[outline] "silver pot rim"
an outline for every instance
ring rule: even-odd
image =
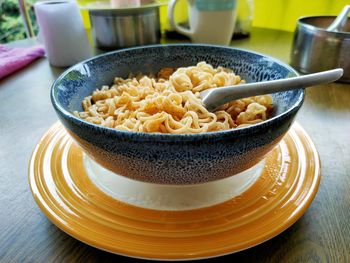
[[[307,20],[326,19],[334,19],[337,17],[335,16],[304,16],[299,18],[297,22],[297,26],[304,29],[314,33],[327,35],[328,36],[333,36],[339,38],[349,38],[350,40],[350,32],[344,31],[334,32],[336,31],[329,31],[325,28],[319,27],[311,24],[306,21]],[[348,21],[347,23],[350,23],[350,17]]]
[[[82,10],[86,10],[93,13],[113,12],[114,13],[128,13],[141,12],[150,9],[158,8],[162,6],[166,6],[167,4],[168,3],[155,2],[155,3],[138,6],[132,7],[130,7],[116,8],[109,5],[99,5],[101,6],[95,5],[84,5],[80,6],[81,11]]]

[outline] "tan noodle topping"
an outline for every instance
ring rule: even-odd
[[[114,83],[111,87],[104,86],[99,90],[94,91],[92,95],[85,98],[82,103],[84,112],[73,112],[76,116],[89,122],[120,130],[124,130],[136,132],[152,132],[177,134],[210,132],[229,129],[254,124],[266,120],[272,109],[272,97],[268,95],[251,97],[233,101],[221,106],[216,112],[210,112],[204,107],[198,93],[207,89],[231,85],[238,85],[245,82],[239,76],[234,74],[232,70],[221,67],[215,68],[205,62],[200,62],[196,66],[184,67],[175,70],[171,68],[162,68],[156,77],[148,76],[131,76],[127,79],[115,78]]]

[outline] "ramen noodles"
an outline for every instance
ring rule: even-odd
[[[92,95],[85,98],[82,103],[84,112],[73,112],[78,117],[92,123],[115,129],[137,132],[150,132],[178,134],[189,133],[200,133],[231,129],[261,122],[267,119],[272,109],[272,97],[268,95],[251,97],[233,101],[223,105],[214,112],[210,112],[204,107],[199,95],[202,90],[232,85],[238,85],[245,82],[230,69],[219,67],[215,68],[205,62],[200,62],[196,66],[182,67],[175,70],[171,68],[164,68],[156,75],[152,76],[138,75],[134,76],[130,75],[127,79],[117,77],[111,87],[105,85],[99,90],[95,90]]]

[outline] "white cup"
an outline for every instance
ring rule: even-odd
[[[236,0],[188,0],[189,6],[189,29],[188,29],[177,24],[174,19],[174,12],[175,6],[178,0],[171,0],[169,3],[169,10],[168,14],[170,22],[176,31],[189,37],[192,41],[192,42],[225,45],[229,44],[233,35],[236,17]]]
[[[54,1],[43,1],[35,3],[34,8],[40,32],[40,38],[44,43],[46,54],[51,65],[59,67],[65,67],[73,65],[92,56],[92,50],[85,31],[79,9],[76,2],[71,0],[58,0]]]

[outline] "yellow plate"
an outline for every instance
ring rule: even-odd
[[[54,224],[73,237],[92,246],[114,253],[139,258],[177,260],[213,257],[243,250],[261,243],[277,235],[293,224],[306,210],[311,203],[318,189],[320,177],[320,162],[316,149],[311,140],[299,124],[295,123],[280,143],[266,157],[264,170],[258,180],[242,194],[226,202],[205,208],[183,211],[166,211],[146,209],[130,205],[116,200],[99,190],[90,180],[84,167],[82,150],[74,142],[61,125],[56,123],[47,132],[39,142],[31,158],[29,170],[29,181],[34,198],[41,209]]]

